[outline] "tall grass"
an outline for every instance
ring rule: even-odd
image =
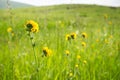
[[[119,39],[120,35],[119,31],[120,31],[119,21],[120,17],[119,12],[120,14],[120,8],[113,9],[113,8],[95,6],[75,5],[60,5],[62,6],[42,7],[38,8],[34,7],[33,8],[13,9],[12,12],[16,15],[11,15],[14,16],[12,26],[8,23],[7,15],[5,10],[0,10],[1,19],[0,22],[0,43],[1,41],[0,50],[0,80],[67,80],[119,80],[120,78],[119,73],[120,75],[120,41]],[[38,61],[38,71],[37,73],[35,69],[36,63],[34,59],[35,58],[33,54],[34,53],[31,46],[31,42],[27,36],[24,26],[27,20],[33,20],[39,23],[39,28],[40,28],[39,32],[34,34],[34,38],[36,43],[34,50],[36,54]],[[43,47],[48,47],[52,50],[52,54],[49,56],[43,56]],[[65,39],[67,33],[68,34],[74,33],[73,32],[77,34],[76,38],[69,41]],[[11,26],[13,31],[14,31],[14,36],[13,36],[9,33],[6,31],[9,26]],[[82,35],[83,32],[87,34],[87,38],[84,38]],[[65,50],[69,50],[69,54],[67,55]],[[87,45],[85,46],[83,45],[83,41]],[[104,14],[108,16],[106,19]],[[12,38],[8,38],[8,34],[10,37]],[[9,49],[8,46],[8,42],[9,44]]]

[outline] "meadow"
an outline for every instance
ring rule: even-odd
[[[99,6],[93,5],[59,5],[57,6],[37,7],[23,8],[19,8],[10,10],[6,9],[0,9],[0,80],[120,80],[120,8],[108,7]],[[26,31],[27,21],[32,20],[38,24],[39,28],[38,32],[30,32],[30,30]]]

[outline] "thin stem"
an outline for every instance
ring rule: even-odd
[[[35,50],[35,44],[33,40],[33,35],[32,37],[30,32],[29,32],[27,33],[30,39],[32,46],[34,55],[35,63],[36,73],[35,71],[36,75],[39,71],[38,68],[39,67],[38,64],[37,58]],[[38,76],[36,76],[37,79],[35,80],[39,80],[39,73]]]
[[[35,43],[33,41],[33,37],[30,36],[32,35],[29,35],[31,42],[34,54],[34,56],[36,67],[37,73],[38,71],[38,64],[37,57],[35,51]],[[30,33],[29,32],[29,34],[30,34]]]
[[[38,66],[37,57],[35,51],[34,45],[35,45],[32,40],[31,38],[32,49],[33,47],[34,56],[36,64],[36,69],[38,72]]]

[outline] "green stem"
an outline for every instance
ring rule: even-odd
[[[35,47],[34,49],[35,45],[35,42],[34,44],[33,39],[31,39],[30,38],[32,46],[34,54],[34,56],[36,67],[37,73],[38,71],[38,66],[37,57],[35,51]],[[31,38],[31,34],[30,37]]]
[[[33,41],[33,37],[32,37],[30,32],[29,31],[28,35],[30,38],[33,50],[35,62],[36,74],[39,72],[38,67],[39,67],[38,64],[37,57],[35,51],[35,43]],[[39,80],[39,73],[37,77],[36,75],[36,80]]]
[[[37,58],[34,47],[32,45],[33,48],[34,56],[36,64],[36,69],[38,72],[38,65]]]

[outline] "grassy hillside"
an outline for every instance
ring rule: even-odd
[[[60,6],[37,7],[28,8],[14,9],[12,11],[0,10],[0,67],[0,80],[57,80],[119,80],[120,78],[119,73],[120,75],[120,17],[119,12],[120,14],[120,8],[104,7],[98,6],[92,5],[94,6],[86,5],[58,5]],[[31,32],[30,37],[25,28],[26,23],[28,20],[32,20],[36,22],[39,26],[39,30],[36,34]],[[45,52],[44,47],[49,47]],[[46,56],[48,52],[49,56]],[[74,37],[72,36],[74,33]],[[12,30],[9,29],[12,28]]]
[[[28,4],[16,2],[12,1],[8,2],[10,3],[11,8],[17,8],[26,7],[30,7],[33,6]],[[8,8],[7,7],[7,0],[0,0],[0,9]]]

